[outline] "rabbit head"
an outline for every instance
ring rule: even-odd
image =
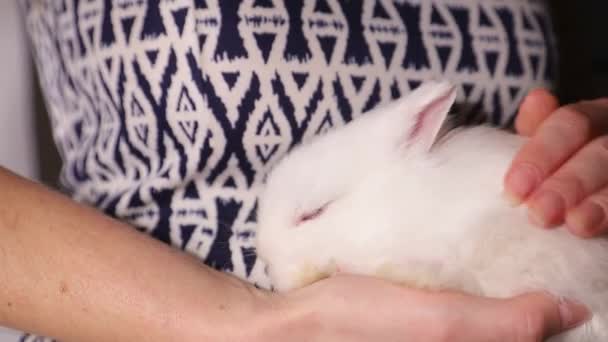
[[[256,245],[258,256],[266,263],[273,286],[278,290],[287,290],[307,284],[336,272],[343,265],[336,260],[359,259],[352,253],[357,253],[353,240],[365,245],[375,240],[373,236],[366,235],[374,232],[348,231],[354,226],[353,220],[364,220],[366,215],[355,215],[355,211],[364,211],[367,204],[351,198],[366,180],[376,177],[379,170],[389,168],[396,160],[426,153],[431,149],[442,127],[456,96],[455,87],[446,82],[427,82],[401,99],[378,108],[341,127],[327,133],[297,147],[280,161],[268,177],[260,199]],[[350,235],[350,243],[342,238]]]

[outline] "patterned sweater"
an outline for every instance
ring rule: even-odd
[[[76,200],[96,207],[169,244],[193,254],[210,266],[263,286],[269,286],[262,262],[257,260],[253,245],[256,229],[256,199],[266,173],[292,146],[303,140],[343,124],[377,106],[406,94],[428,78],[448,78],[459,85],[460,110],[480,114],[494,125],[508,125],[524,95],[534,86],[550,86],[555,76],[555,41],[545,2],[536,0],[247,0],[21,0],[56,141],[63,160],[61,183]]]

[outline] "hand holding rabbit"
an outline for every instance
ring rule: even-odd
[[[545,90],[540,89],[531,92],[522,104],[515,124],[519,133],[531,137],[530,141],[524,145],[515,158],[505,180],[506,189],[515,202],[525,202],[529,208],[532,221],[541,227],[554,227],[565,222],[568,229],[576,235],[583,237],[592,237],[604,234],[608,229],[608,133],[608,98],[580,102],[560,107],[555,96]]]
[[[399,286],[377,278],[346,275],[337,275],[298,290],[273,296],[272,314],[276,319],[268,321],[271,326],[267,333],[258,335],[260,341],[288,340],[293,342],[306,341],[339,341],[360,342],[393,341],[465,342],[537,342],[578,325],[589,317],[586,309],[577,304],[558,299],[545,293],[530,293],[507,299],[493,299],[467,295],[451,291],[433,292]],[[288,330],[279,327],[288,326]]]
[[[551,341],[599,341],[608,337],[608,239],[585,240],[576,238],[562,229],[555,231],[533,229],[524,210],[510,206],[504,199],[502,179],[515,155],[528,142],[526,138],[485,126],[450,129],[447,114],[456,96],[455,88],[449,84],[429,82],[402,99],[366,114],[345,126],[303,144],[286,156],[272,171],[260,200],[256,246],[259,256],[269,265],[269,274],[276,289],[282,291],[297,289],[338,273],[376,276],[412,288],[439,290],[455,290],[495,298],[509,298],[533,290],[545,290],[556,295],[572,298],[590,307],[594,318],[582,328],[559,336]]]

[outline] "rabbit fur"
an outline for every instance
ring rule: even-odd
[[[340,272],[376,276],[410,286],[429,289],[455,289],[484,296],[508,297],[532,290],[543,290],[580,301],[591,309],[593,318],[587,323],[549,341],[608,341],[606,321],[608,310],[608,240],[601,238],[586,240],[575,237],[562,228],[547,230],[531,226],[524,209],[510,205],[503,195],[502,179],[515,154],[527,138],[487,126],[456,128],[443,135],[448,113],[456,97],[455,87],[450,82],[426,82],[405,97],[371,111],[345,125],[297,146],[277,164],[269,175],[260,199],[256,245],[258,255],[265,263],[274,289],[281,292],[295,289]]]

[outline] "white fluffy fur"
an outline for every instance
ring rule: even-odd
[[[511,207],[501,196],[503,176],[516,151],[525,142],[523,138],[489,127],[458,129],[441,138],[429,151],[427,142],[435,137],[437,125],[442,123],[454,99],[454,90],[448,83],[432,83],[424,85],[405,98],[371,112],[346,125],[297,148],[280,162],[270,175],[260,203],[257,254],[266,262],[274,287],[280,291],[293,289],[334,273],[338,269],[345,272],[378,276],[413,286],[429,288],[454,288],[487,296],[505,297],[534,289],[541,289],[579,300],[592,309],[595,318],[589,323],[551,341],[608,341],[606,321],[608,310],[608,241],[603,238],[585,240],[574,237],[563,229],[547,231],[530,225],[523,209]],[[439,102],[425,119],[418,136],[409,137],[419,115],[432,101]],[[326,210],[316,218],[297,224],[298,218],[327,204]]]

